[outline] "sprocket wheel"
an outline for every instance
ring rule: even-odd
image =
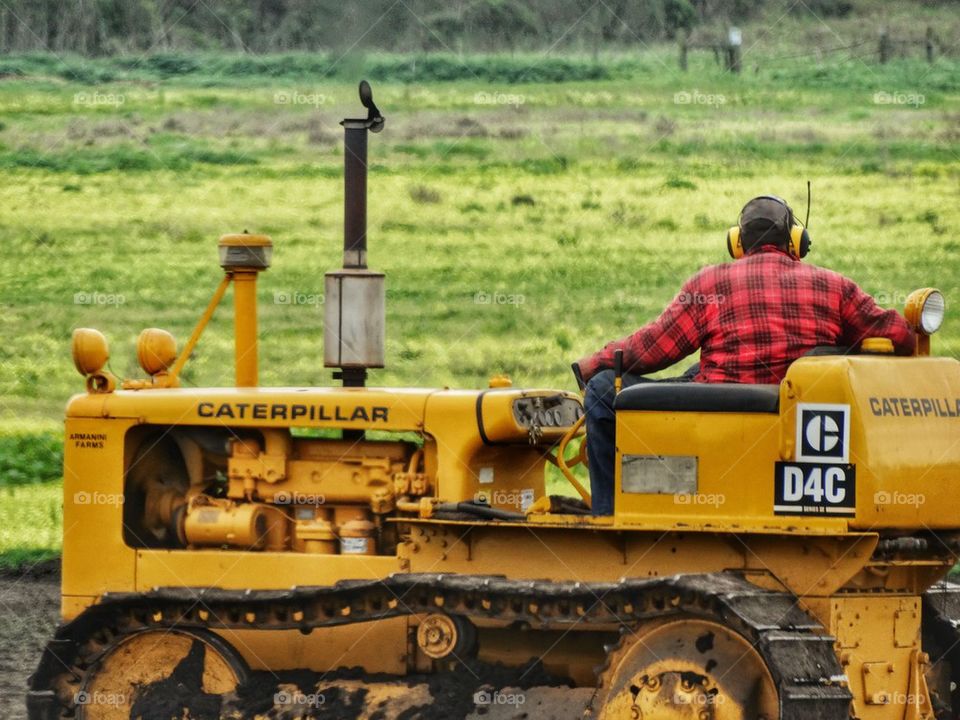
[[[85,671],[70,700],[75,707],[77,720],[127,720],[149,710],[152,714],[169,712],[171,717],[182,717],[185,712],[191,717],[218,717],[223,694],[235,691],[247,678],[249,672],[246,664],[233,647],[215,633],[199,630],[170,629],[166,630],[148,630],[118,637],[98,654]]]
[[[761,655],[745,637],[715,620],[696,617],[684,616],[650,622],[622,635],[619,644],[608,652],[607,661],[599,676],[599,688],[593,706],[600,720],[777,720],[780,714],[776,685]]]

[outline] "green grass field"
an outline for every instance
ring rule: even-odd
[[[62,507],[62,487],[59,481],[0,487],[0,568],[28,566],[58,555],[61,547]]]
[[[573,388],[569,362],[653,318],[687,276],[705,264],[725,261],[724,234],[746,199],[766,191],[783,195],[803,214],[807,179],[813,181],[812,261],[849,274],[887,306],[900,307],[910,289],[932,284],[943,289],[950,304],[960,297],[959,243],[951,229],[960,225],[960,65],[902,60],[885,66],[795,64],[731,77],[699,58],[685,75],[665,49],[615,67],[607,80],[533,83],[478,79],[421,82],[371,81],[388,125],[370,139],[369,263],[388,276],[388,368],[371,373],[373,384],[472,387],[503,371],[518,384]],[[112,345],[111,369],[120,377],[138,374],[133,342],[142,327],[163,326],[184,341],[220,278],[215,244],[219,234],[246,230],[270,233],[275,243],[274,265],[260,283],[262,384],[329,384],[321,349],[323,273],[340,263],[342,208],[340,118],[360,112],[354,79],[205,75],[163,80],[146,76],[80,75],[78,80],[25,62],[26,74],[0,80],[0,152],[3,247],[13,251],[0,266],[0,296],[4,317],[0,358],[0,426],[8,437],[41,437],[36,479],[55,477],[58,458],[54,437],[66,398],[83,388],[69,358],[71,329],[87,325],[104,330]],[[58,540],[55,484],[13,489],[31,477],[30,463],[0,464],[0,558],[49,552]],[[189,385],[224,385],[232,381],[232,330],[229,303],[214,318],[184,376]],[[954,312],[934,342],[935,352],[960,356],[960,321]],[[26,498],[30,513],[15,512]]]

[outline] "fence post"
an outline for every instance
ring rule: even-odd
[[[679,39],[679,64],[680,70],[686,72],[688,68],[688,37],[685,32],[681,32]]]
[[[739,74],[741,70],[741,55],[742,33],[739,27],[731,27],[728,29],[727,48],[727,66],[730,71],[734,73]]]
[[[926,55],[928,63],[933,63],[934,59],[934,32],[932,26],[927,26],[926,31],[925,43],[926,49]]]
[[[879,41],[879,63],[884,64],[888,61],[890,54],[890,39],[886,29],[881,31]]]

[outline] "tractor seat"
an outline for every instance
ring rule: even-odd
[[[640,383],[623,390],[616,398],[614,406],[616,410],[678,411],[749,413],[777,413],[779,409],[779,384],[732,384],[687,382],[683,383]]]

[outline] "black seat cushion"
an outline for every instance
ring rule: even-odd
[[[623,390],[615,400],[615,410],[691,411],[708,412],[740,412],[777,413],[779,406],[779,385],[749,384],[692,383],[640,383]]]
[[[816,357],[821,356],[838,356],[854,354],[859,354],[853,352],[856,348],[848,346],[817,346],[803,354],[806,356]]]

